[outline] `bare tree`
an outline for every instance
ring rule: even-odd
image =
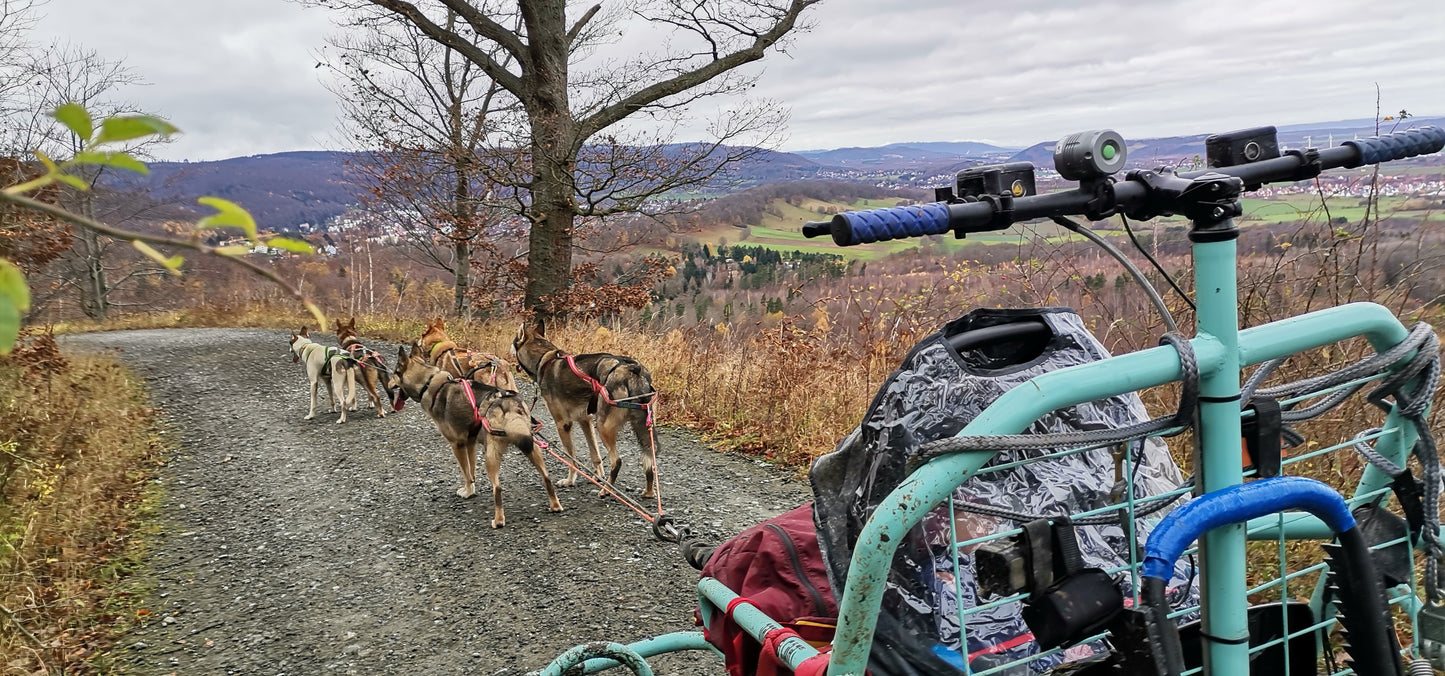
[[[710,142],[672,146],[669,142],[692,104],[709,97],[741,93],[756,80],[737,69],[760,59],[798,27],[801,13],[821,0],[633,0],[605,8],[600,3],[569,14],[567,0],[309,0],[313,4],[354,11],[377,10],[408,22],[430,39],[461,54],[520,104],[521,115],[509,146],[501,182],[515,188],[510,195],[529,222],[526,306],[541,313],[563,311],[550,302],[570,287],[573,256],[579,227],[622,211],[637,211],[648,199],[674,189],[709,180],[723,167],[746,157],[750,151],[738,142],[760,136],[766,143],[782,122],[776,106],[760,103],[724,111],[710,126]],[[587,46],[614,32],[624,18],[632,25],[659,32],[659,50],[608,60],[593,59]],[[646,124],[622,124],[646,116]]]
[[[117,90],[127,85],[140,83],[141,79],[121,62],[106,59],[94,51],[68,44],[53,44],[47,49],[37,50],[30,58],[26,69],[30,78],[25,92],[30,100],[29,109],[35,112],[25,130],[24,147],[38,148],[54,157],[69,157],[80,151],[83,141],[53,118],[42,113],[70,101],[105,116],[133,112],[132,108],[116,100]],[[105,257],[115,241],[91,229],[77,230],[77,243],[66,259],[71,263],[62,278],[78,287],[83,312],[92,319],[104,319],[112,306],[110,295],[122,284],[136,277],[164,273],[159,267],[133,264],[118,278],[112,276]],[[96,214],[96,189],[107,167],[90,165],[75,172],[90,185],[88,190],[64,190],[59,203],[67,209],[88,219],[114,221],[115,214]],[[142,148],[131,148],[132,153],[141,152]]]
[[[342,99],[348,142],[365,152],[351,166],[367,193],[366,202],[389,223],[398,228],[421,262],[453,275],[455,315],[470,318],[471,271],[474,249],[490,245],[479,238],[505,214],[495,203],[496,188],[478,162],[500,116],[515,107],[515,102],[475,64],[450,47],[427,38],[415,25],[388,15],[355,15],[347,32],[328,41],[335,53],[324,63],[337,77],[331,88]],[[459,20],[455,12],[448,12],[443,25],[448,30],[457,30]],[[507,56],[494,49],[493,57],[505,62]]]

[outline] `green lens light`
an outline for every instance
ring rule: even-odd
[[[1117,155],[1118,150],[1114,143],[1107,143],[1102,148],[1101,154],[1105,160],[1113,160]]]

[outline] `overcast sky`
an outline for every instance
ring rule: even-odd
[[[1377,82],[1386,113],[1403,108],[1420,115],[1445,115],[1445,0],[1211,0],[1207,2],[1044,0],[1008,3],[947,0],[825,0],[809,17],[813,28],[764,61],[756,93],[792,108],[784,150],[880,145],[893,142],[979,140],[1022,146],[1087,128],[1112,127],[1128,138],[1222,131],[1247,126],[1373,117]],[[333,27],[329,13],[280,0],[49,0],[34,39],[70,41],[124,62],[149,84],[127,89],[125,100],[168,117],[185,131],[185,137],[159,151],[162,158],[199,160],[292,150],[337,148],[337,106],[321,80],[316,54]]]

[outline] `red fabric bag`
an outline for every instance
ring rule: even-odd
[[[819,547],[810,502],[746,530],[717,547],[702,570],[702,576],[715,578],[782,625],[791,629],[815,647],[821,648],[831,642],[838,611]],[[716,609],[708,621],[707,639],[724,654],[728,676],[772,675],[780,669],[774,655],[762,655],[763,646],[725,614],[725,609]]]

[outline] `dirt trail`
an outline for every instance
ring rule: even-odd
[[[115,349],[145,380],[179,451],[163,470],[165,532],[151,566],[159,587],[145,605],[155,619],[122,640],[121,662],[128,672],[150,674],[478,673],[537,669],[568,647],[598,638],[625,642],[690,627],[697,575],[670,545],[652,540],[643,521],[587,484],[558,490],[566,512],[549,515],[538,477],[518,453],[505,459],[502,480],[508,527],[490,530],[490,499],[456,497],[458,475],[451,452],[417,406],[381,420],[367,407],[337,426],[331,413],[306,422],[305,375],[287,357],[285,332],[258,330],[164,330],[89,334],[65,338],[68,349]],[[715,538],[738,531],[807,500],[807,483],[755,460],[709,451],[683,433],[660,428],[660,477],[667,510]],[[660,674],[723,673],[714,658],[695,654],[655,662]],[[621,486],[636,491],[642,483],[635,442],[625,443]],[[561,464],[548,458],[553,478],[564,476]],[[395,346],[373,345],[394,361]],[[548,439],[556,434],[540,403]]]

